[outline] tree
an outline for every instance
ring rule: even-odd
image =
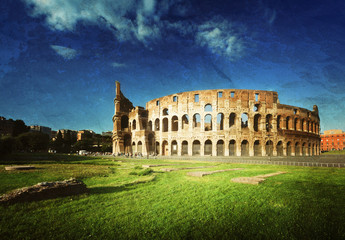
[[[5,136],[7,137],[0,138],[0,155],[5,155],[11,153],[15,148],[15,138],[9,136]]]
[[[44,151],[48,149],[49,143],[49,135],[39,132],[26,132],[28,133],[23,133],[18,136],[17,139],[17,149],[25,151],[35,152],[38,151]]]
[[[14,124],[13,131],[13,137],[16,137],[23,133],[25,133],[29,131],[29,127],[25,125],[24,121],[22,120],[17,120],[13,121],[12,119],[9,120],[12,120]]]
[[[60,129],[57,134],[56,141],[55,139],[53,146],[54,144],[54,150],[55,148],[56,152],[61,153],[63,150],[63,143],[64,145],[63,141],[62,134],[60,131]]]

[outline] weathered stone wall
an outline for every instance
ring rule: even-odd
[[[297,107],[280,104],[277,92],[269,91],[224,89],[185,92],[174,94],[151,100],[146,105],[146,109],[137,107],[128,113],[128,129],[123,134],[128,141],[123,147],[123,151],[115,151],[113,152],[170,155],[188,155],[237,156],[262,156],[271,155],[275,156],[298,155],[318,155],[320,151],[319,119],[317,106],[314,106],[313,111]]]

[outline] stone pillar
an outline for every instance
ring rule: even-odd
[[[192,155],[193,151],[193,140],[194,142],[193,138],[191,142],[190,140],[188,143],[188,156],[192,156],[193,154]]]
[[[200,140],[200,156],[204,156],[204,148],[205,142]]]
[[[177,141],[177,154],[178,156],[182,156],[182,141]]]
[[[254,156],[254,144],[253,140],[248,140],[249,150],[249,156]]]
[[[224,156],[229,156],[229,141],[224,140]]]
[[[217,156],[217,142],[215,139],[215,142],[212,142],[212,156]]]

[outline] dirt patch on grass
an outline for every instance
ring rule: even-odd
[[[231,179],[232,182],[243,183],[255,185],[257,185],[262,182],[265,181],[266,178],[282,174],[284,174],[287,172],[277,172],[275,173],[260,175],[252,177],[243,177],[235,178]]]
[[[201,177],[212,174],[220,172],[233,171],[239,170],[243,170],[243,168],[235,168],[233,169],[218,170],[214,171],[204,171],[192,172],[188,172],[187,175],[190,176]]]

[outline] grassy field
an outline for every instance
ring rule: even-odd
[[[0,239],[345,239],[345,169],[263,165],[228,164],[224,163],[168,160],[150,160],[98,158],[69,156],[65,155],[16,155],[0,161],[0,195],[16,188],[32,185],[44,181],[60,180],[75,177],[84,181],[90,190],[88,194],[42,201],[0,206]],[[276,172],[284,170],[288,173],[269,178],[259,185],[249,185],[230,182],[231,178],[249,176]],[[177,164],[169,167],[187,167],[206,166],[210,168],[161,172],[161,167],[152,167],[153,172],[144,173],[141,164]],[[244,170],[217,173],[200,178],[187,176],[186,172],[227,169],[242,168]],[[38,168],[34,170],[7,172],[3,167],[9,164],[30,164]]]
[[[322,155],[345,155],[345,150],[332,150],[334,151],[330,151],[322,153]]]

